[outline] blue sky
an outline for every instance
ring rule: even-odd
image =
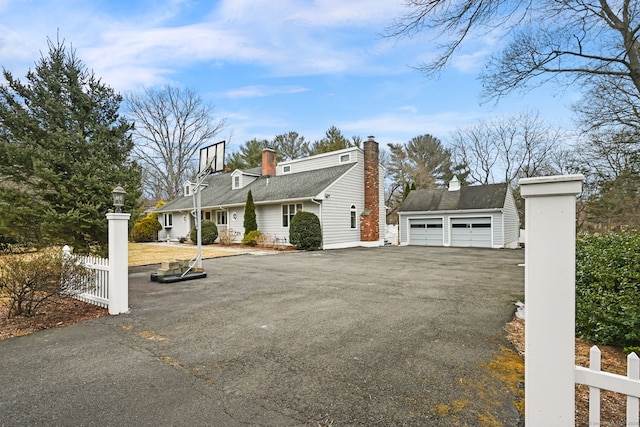
[[[547,85],[526,94],[516,93],[494,105],[480,105],[479,98],[481,85],[477,78],[489,55],[501,47],[502,39],[498,31],[469,41],[438,78],[427,78],[412,67],[432,57],[439,40],[425,33],[413,38],[400,40],[384,38],[381,34],[404,9],[403,0],[224,0],[220,1],[152,0],[0,0],[0,65],[22,79],[47,46],[46,37],[55,38],[57,33],[76,49],[78,57],[107,84],[122,93],[168,84],[194,88],[205,100],[214,103],[218,115],[228,121],[219,139],[229,139],[232,152],[249,138],[271,139],[277,134],[296,131],[310,141],[320,139],[331,125],[338,126],[346,137],[374,135],[381,144],[405,142],[417,135],[429,133],[446,142],[450,132],[458,127],[503,115],[526,111],[538,112],[550,125],[572,128],[570,104],[578,99],[576,94]]]

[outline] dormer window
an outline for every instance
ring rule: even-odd
[[[239,175],[234,177],[233,186],[234,189],[240,188],[240,177]]]
[[[193,187],[192,189],[193,184],[189,181],[186,181],[183,187],[184,195],[184,196],[188,196],[192,195],[193,191]]]

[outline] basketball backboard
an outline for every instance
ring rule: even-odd
[[[224,170],[225,141],[221,141],[219,142],[200,149],[199,174],[206,172],[211,173],[220,172]]]

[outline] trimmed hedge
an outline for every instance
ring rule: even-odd
[[[322,244],[322,233],[319,219],[314,213],[303,211],[298,211],[291,220],[289,234],[289,239],[291,244],[295,245],[297,249],[306,250],[317,250],[321,248]]]
[[[611,232],[600,235],[582,235],[577,239],[576,254],[576,334],[582,338],[598,344],[626,347],[640,346],[640,233],[617,233]]]
[[[202,229],[201,234],[202,244],[207,245],[214,243],[218,236],[218,231],[217,227],[215,223],[211,221],[206,220],[201,222]],[[190,239],[193,243],[197,243],[197,229],[195,226],[190,232]]]

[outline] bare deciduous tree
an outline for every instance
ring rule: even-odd
[[[560,149],[562,134],[560,130],[551,128],[543,123],[537,114],[521,113],[514,116],[483,122],[456,130],[451,137],[451,146],[454,158],[458,163],[467,165],[469,172],[467,180],[472,183],[486,184],[504,182],[514,185],[517,178],[545,175],[554,171],[556,151]]]
[[[224,128],[225,120],[214,117],[214,108],[211,104],[204,102],[200,95],[192,89],[183,89],[173,86],[166,86],[160,89],[147,89],[140,93],[129,94],[126,98],[130,118],[135,121],[134,137],[136,146],[135,150],[137,158],[144,170],[143,178],[145,191],[150,198],[168,200],[180,196],[183,183],[193,176],[195,168],[194,162],[199,149],[214,138]]]
[[[569,84],[580,84],[579,88],[596,89],[605,87],[609,93],[613,89],[617,97],[603,97],[598,99],[607,106],[606,110],[628,116],[628,112],[617,107],[621,95],[626,94],[627,106],[632,105],[637,108],[640,91],[640,45],[638,38],[640,27],[640,8],[635,0],[404,0],[409,11],[394,22],[387,34],[393,37],[411,36],[422,31],[436,31],[441,48],[437,57],[431,62],[421,65],[421,70],[428,74],[434,74],[443,69],[464,41],[494,32],[507,42],[505,47],[491,58],[483,76],[484,98],[497,99],[517,88],[521,89],[541,84],[553,78]]]

